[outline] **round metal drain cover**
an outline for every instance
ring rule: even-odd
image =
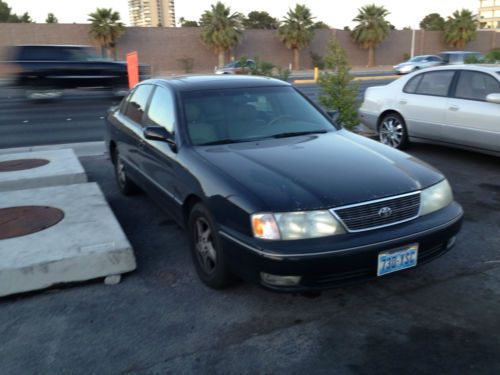
[[[49,160],[43,159],[20,159],[16,160],[12,160],[0,162],[0,172],[8,172],[26,170],[40,167],[49,164]]]
[[[64,217],[64,212],[56,208],[41,206],[19,206],[19,207],[0,208],[0,240],[5,239],[23,236],[41,231],[54,225],[61,221]]]

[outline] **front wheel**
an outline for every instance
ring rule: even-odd
[[[113,158],[115,171],[115,175],[118,187],[121,193],[125,195],[132,195],[137,194],[140,190],[138,186],[130,179],[128,175],[124,164],[116,147],[113,153]]]
[[[385,115],[380,122],[378,131],[379,133],[379,138],[380,142],[391,147],[399,149],[405,149],[409,145],[408,136],[406,125],[403,119],[399,114],[395,113],[390,113]]]
[[[188,226],[191,251],[196,270],[203,283],[214,289],[222,289],[228,286],[232,283],[233,278],[228,268],[222,247],[217,233],[215,224],[209,211],[203,204],[197,203],[192,209],[189,217]]]

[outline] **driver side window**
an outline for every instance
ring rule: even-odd
[[[151,100],[148,111],[147,116],[149,121],[147,121],[153,125],[161,126],[171,133],[174,133],[176,115],[175,114],[175,108],[174,99],[172,93],[167,89],[163,87],[156,87]]]

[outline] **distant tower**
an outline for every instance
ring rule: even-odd
[[[490,29],[500,31],[500,0],[480,0],[479,17],[480,29]]]
[[[160,26],[167,27],[175,27],[175,17],[174,0],[129,0],[129,17],[131,26],[154,27]]]

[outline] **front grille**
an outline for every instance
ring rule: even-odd
[[[418,215],[420,207],[420,192],[408,194],[391,198],[342,207],[333,209],[334,213],[340,218],[348,230],[352,232],[368,230],[396,224],[416,218]],[[390,215],[385,216],[380,214],[383,208],[386,212],[390,210]]]

